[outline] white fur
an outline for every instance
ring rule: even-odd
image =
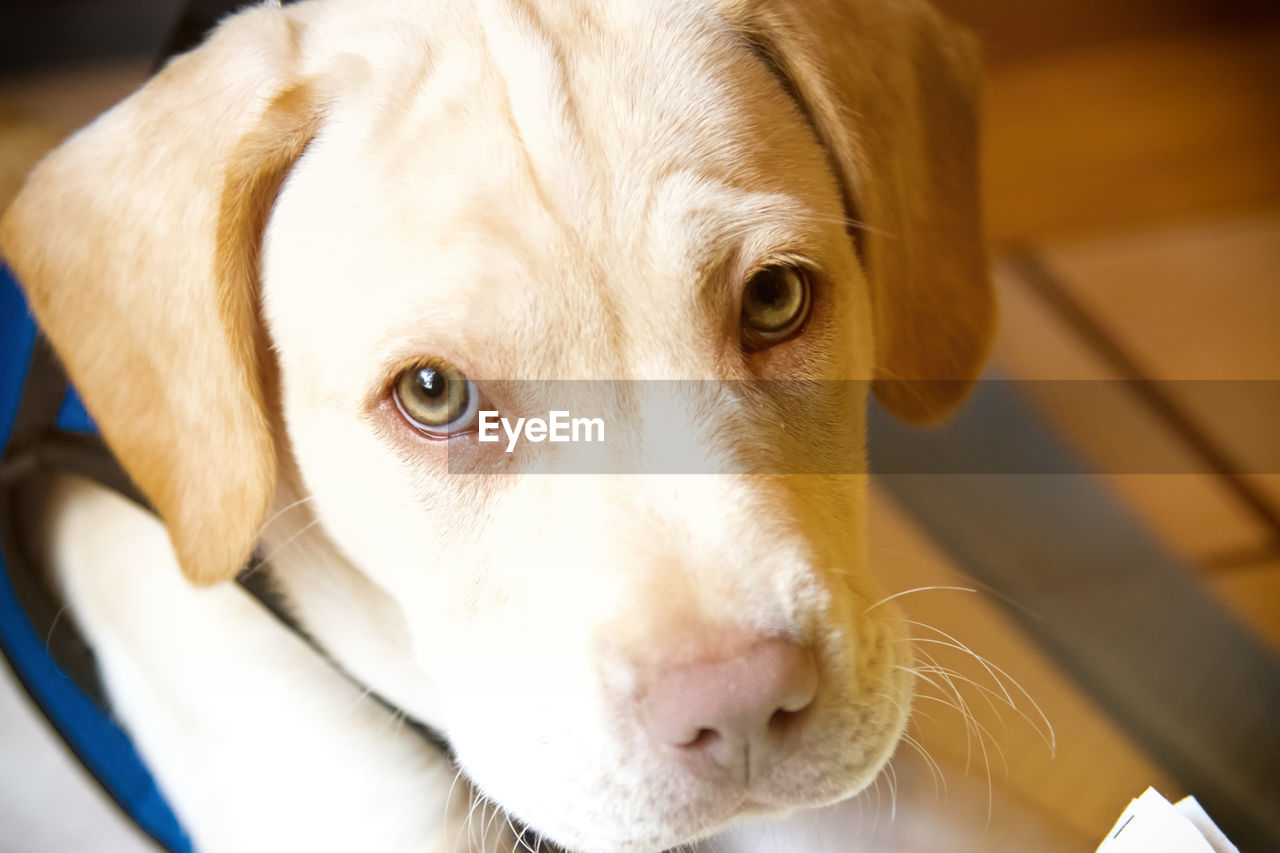
[[[879,596],[865,557],[864,387],[796,387],[789,396],[743,399],[714,382],[763,379],[869,380],[878,373],[871,289],[847,232],[838,175],[801,111],[712,3],[627,0],[598,4],[312,0],[285,8],[251,10],[224,27],[217,48],[239,62],[247,49],[277,92],[291,79],[269,52],[284,40],[295,75],[322,94],[320,128],[280,189],[263,240],[260,309],[280,377],[279,482],[259,550],[304,625],[363,683],[449,737],[467,778],[456,781],[453,767],[228,584],[201,590],[186,582],[161,525],[90,484],[65,482],[51,509],[51,565],[100,659],[116,707],[201,850],[460,850],[481,839],[511,848],[504,817],[464,823],[477,791],[560,844],[582,853],[647,853],[710,836],[741,816],[780,814],[843,800],[868,785],[892,754],[909,710],[908,652],[892,605],[865,612]],[[592,457],[602,471],[635,471],[672,450],[710,465],[791,455],[845,475],[466,474],[468,439],[429,443],[411,431],[387,400],[389,377],[423,356],[446,359],[476,380],[521,380],[529,411],[546,412],[554,379],[627,381],[592,399],[612,436]],[[752,780],[699,778],[647,733],[637,706],[653,674],[763,636],[811,647],[822,684],[794,750]],[[736,327],[743,282],[754,269],[782,258],[801,258],[817,272],[814,316],[797,339],[758,353],[743,352]],[[129,133],[157,108],[149,101],[110,115],[73,145],[72,166],[93,158],[91,141]],[[217,225],[218,163],[197,170],[187,227],[204,231]],[[255,80],[222,66],[236,99],[227,122],[243,134],[253,125]],[[181,360],[155,369],[195,389],[207,352],[173,346]],[[226,400],[183,395],[174,389],[186,416]],[[199,281],[208,274],[175,249],[173,263]],[[192,141],[223,157],[233,146],[193,133]],[[191,312],[209,312],[217,292],[211,288]],[[686,385],[632,380],[710,380]],[[137,298],[158,299],[144,280]]]

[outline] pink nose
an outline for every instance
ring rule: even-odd
[[[768,639],[742,647],[739,653],[725,660],[695,663],[665,669],[654,676],[640,703],[650,734],[664,746],[674,747],[692,760],[691,765],[702,773],[741,773],[748,781],[782,753],[803,720],[803,711],[814,702],[819,677],[809,649],[786,640]]]

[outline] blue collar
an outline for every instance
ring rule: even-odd
[[[122,810],[164,849],[177,853],[191,853],[192,844],[127,734],[115,723],[106,704],[94,698],[97,686],[69,676],[56,660],[45,632],[38,628],[20,590],[31,585],[31,568],[22,557],[22,544],[13,540],[23,531],[17,525],[17,508],[13,505],[19,474],[5,469],[17,456],[23,436],[13,434],[23,402],[32,398],[32,384],[38,378],[32,368],[44,349],[21,293],[9,269],[0,264],[0,475],[0,511],[4,534],[0,554],[0,650],[25,690],[78,760]],[[53,431],[66,436],[94,439],[98,433],[74,390],[67,387],[55,405]]]

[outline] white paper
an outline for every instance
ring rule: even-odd
[[[1228,840],[1193,796],[1187,796],[1175,804],[1175,808],[1197,828],[1216,853],[1239,853],[1238,848]]]
[[[1174,806],[1152,788],[1148,788],[1141,796],[1131,802],[1097,850],[1097,853],[1238,853],[1195,800],[1189,796]]]

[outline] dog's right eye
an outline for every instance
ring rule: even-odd
[[[444,438],[464,430],[474,422],[479,408],[480,395],[475,385],[458,369],[442,361],[434,360],[404,370],[397,377],[392,388],[392,395],[401,414],[415,429],[431,437]]]

